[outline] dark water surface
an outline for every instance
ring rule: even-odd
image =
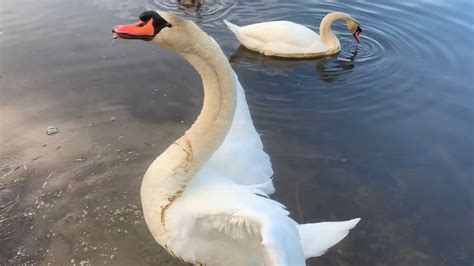
[[[171,10],[195,21],[219,43],[236,71],[245,90],[255,125],[273,162],[277,192],[273,197],[285,204],[299,223],[363,217],[362,221],[346,239],[322,257],[308,260],[308,265],[474,265],[473,124],[473,64],[474,4],[470,1],[229,1],[207,1],[201,12],[178,9],[175,1],[129,0],[58,1],[6,0],[0,3],[0,143],[1,151],[0,212],[0,263],[30,262],[50,264],[179,265],[151,237],[142,217],[139,196],[141,178],[151,161],[192,124],[201,106],[202,94],[199,76],[184,60],[172,53],[144,42],[112,40],[110,31],[113,25],[135,20],[138,13],[148,8]],[[275,19],[292,20],[317,30],[322,16],[331,11],[346,11],[362,22],[362,43],[358,47],[341,22],[333,27],[343,46],[339,55],[308,61],[286,61],[266,58],[242,48],[222,23],[223,17],[239,25]],[[49,125],[58,126],[60,133],[49,136],[44,133]]]

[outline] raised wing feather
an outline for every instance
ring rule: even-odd
[[[169,210],[167,223],[176,240],[173,247],[177,255],[185,254],[188,261],[205,259],[207,264],[214,265],[304,265],[304,256],[299,237],[298,225],[288,217],[288,213],[281,204],[273,200],[255,195],[247,186],[228,183],[210,170],[206,169],[198,174],[207,176],[202,183],[194,183]]]
[[[231,128],[223,143],[211,157],[205,167],[220,173],[223,177],[232,179],[239,184],[252,185],[263,184],[262,189],[266,194],[270,194],[274,192],[274,188],[270,178],[273,174],[270,158],[264,151],[262,142],[253,124],[245,97],[245,93],[236,76],[237,88],[237,101],[236,110]]]

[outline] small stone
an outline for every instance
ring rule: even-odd
[[[112,116],[110,119],[110,121],[115,122],[116,121],[116,117]]]
[[[47,135],[52,135],[58,133],[59,133],[59,129],[55,126],[49,126],[47,129]]]
[[[75,260],[73,259],[70,260],[71,263],[75,263]]]
[[[47,239],[50,239],[52,235],[49,233],[46,235]]]
[[[116,258],[116,257],[113,253],[110,257],[110,259],[115,260]]]

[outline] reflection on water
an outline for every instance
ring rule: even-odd
[[[0,262],[21,263],[83,264],[150,265],[180,265],[154,242],[144,223],[140,207],[139,190],[141,178],[151,161],[190,126],[201,106],[202,94],[198,75],[184,60],[167,51],[142,42],[112,40],[110,30],[113,25],[136,19],[144,9],[168,10],[193,20],[215,38],[227,55],[244,88],[255,124],[272,159],[275,173],[276,199],[288,206],[293,218],[300,222],[339,220],[360,216],[363,220],[350,236],[325,256],[307,261],[309,265],[473,265],[474,243],[471,235],[474,203],[472,187],[473,159],[473,89],[472,16],[470,12],[474,7],[470,1],[443,2],[439,1],[383,3],[375,1],[247,1],[207,0],[200,10],[179,8],[176,0],[93,0],[81,2],[6,0],[0,10],[0,112],[1,118],[0,220]],[[362,41],[358,46],[342,22],[333,27],[343,46],[338,55],[312,60],[284,60],[269,58],[242,48],[220,20],[225,18],[239,25],[278,19],[291,20],[317,30],[322,16],[331,11],[346,11],[359,20],[363,27]],[[48,136],[44,130],[51,125],[59,127],[59,134]]]
[[[342,53],[338,55],[325,56],[321,58],[308,60],[304,59],[285,59],[265,56],[257,52],[247,49],[241,45],[229,58],[230,63],[235,67],[240,63],[248,65],[268,67],[277,71],[287,71],[305,64],[306,65],[314,65],[317,75],[319,75],[321,81],[329,82],[330,83],[336,81],[338,77],[343,77],[343,72],[351,72],[349,71],[355,67],[353,62],[356,57],[358,52],[357,47],[354,51],[347,53]]]

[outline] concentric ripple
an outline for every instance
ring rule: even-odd
[[[441,32],[454,32],[462,36],[467,29],[466,22],[456,20],[455,8],[446,10],[442,18],[439,12],[430,13],[426,10],[439,8],[437,3],[428,3],[411,7],[409,3],[384,4],[360,2],[350,5],[339,2],[311,3],[271,3],[251,2],[238,5],[229,16],[232,21],[242,25],[262,21],[281,19],[290,20],[307,26],[318,32],[318,24],[327,13],[334,11],[343,11],[353,15],[361,24],[363,30],[361,44],[356,44],[343,22],[335,23],[332,28],[341,42],[342,50],[338,55],[309,61],[292,61],[268,58],[239,47],[231,57],[231,61],[239,71],[252,71],[262,73],[281,85],[277,88],[259,81],[252,82],[246,87],[247,91],[255,86],[255,106],[259,106],[258,113],[265,119],[274,119],[278,116],[289,118],[284,122],[293,124],[300,116],[302,121],[295,126],[301,126],[309,114],[316,113],[327,115],[329,119],[344,119],[356,117],[354,122],[363,124],[397,120],[406,118],[428,110],[433,106],[442,104],[449,96],[445,90],[425,88],[425,82],[449,85],[450,76],[455,75],[456,62],[459,58],[442,38]],[[288,100],[269,101],[270,94],[275,98]],[[437,73],[445,73],[442,77]],[[470,42],[465,36],[464,41]]]
[[[385,3],[358,1],[348,4],[336,1],[323,2],[303,1],[252,1],[206,0],[200,11],[190,8],[182,9],[176,0],[146,0],[122,1],[120,7],[106,0],[92,0],[101,6],[117,10],[119,15],[135,12],[134,17],[142,9],[165,10],[179,14],[196,22],[215,38],[226,53],[230,55],[230,61],[243,82],[249,95],[253,96],[248,99],[251,105],[258,107],[258,115],[263,119],[289,122],[281,118],[288,117],[292,122],[305,114],[319,114],[328,115],[328,119],[350,119],[356,123],[364,124],[403,119],[428,110],[435,105],[439,106],[449,102],[451,97],[450,91],[441,89],[449,86],[456,75],[468,74],[468,70],[455,71],[457,62],[461,56],[449,44],[453,38],[458,42],[470,42],[469,37],[473,32],[473,27],[458,17],[469,17],[469,8],[461,8],[468,3],[458,2],[455,7],[445,3],[427,2],[422,5],[414,5],[408,1]],[[340,54],[315,60],[282,60],[264,57],[241,47],[233,34],[226,29],[221,20],[225,18],[239,25],[245,25],[257,22],[276,20],[288,20],[305,25],[317,31],[321,20],[327,13],[334,11],[343,11],[349,13],[360,22],[363,30],[360,44],[356,43],[343,22],[334,23],[333,28],[341,43],[342,47]],[[462,84],[456,87],[459,93],[469,94],[466,89],[470,84]],[[468,102],[456,102],[457,108],[470,108]],[[425,83],[436,84],[435,88],[426,88]],[[431,12],[439,9],[443,12]]]
[[[193,7],[185,8],[179,5],[178,1],[174,0],[124,0],[119,2],[111,0],[91,0],[91,3],[102,8],[116,12],[120,18],[135,19],[139,13],[145,10],[155,10],[172,12],[190,20],[194,21],[202,26],[207,27],[216,26],[215,21],[219,21],[218,25],[220,26],[220,21],[231,12],[238,3],[236,1],[226,0],[205,0],[203,5],[198,11]]]
[[[184,8],[178,4],[177,0],[166,0],[162,1],[154,0],[148,0],[148,7],[152,9],[164,10],[173,12],[179,14],[184,17],[191,20],[201,23],[209,23],[213,21],[220,20],[226,16],[237,4],[237,2],[229,0],[209,0],[205,1],[204,5],[198,10],[192,7],[188,8]]]

